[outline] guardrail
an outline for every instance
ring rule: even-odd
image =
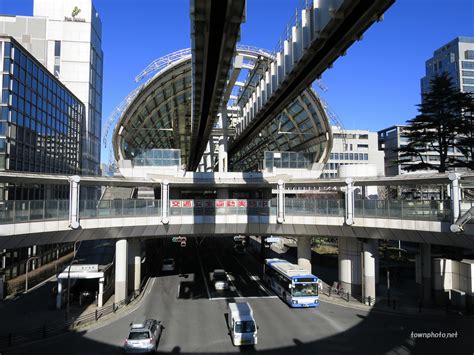
[[[450,200],[354,200],[354,218],[379,218],[451,222],[452,210]],[[213,200],[170,200],[169,214],[173,216],[243,215],[260,216],[275,216],[277,207],[276,199],[264,200],[217,199]],[[69,202],[65,200],[49,200],[45,201],[0,201],[0,224],[6,224],[41,221],[52,221],[67,220],[69,212]],[[80,209],[79,214],[81,219],[95,218],[130,217],[155,217],[161,215],[161,200],[119,199],[121,200],[88,200],[80,201]],[[343,217],[345,213],[345,201],[341,199],[321,199],[285,198],[285,215],[290,216],[336,216]],[[473,201],[461,201],[461,214],[473,205]]]
[[[38,327],[23,331],[13,332],[6,334],[0,335],[0,353],[16,345],[22,345],[64,333],[72,330],[75,328],[98,321],[105,316],[116,312],[120,309],[140,299],[144,294],[143,290],[144,284],[149,278],[145,277],[140,287],[140,292],[136,293],[117,303],[97,309],[93,313],[84,314],[68,320],[62,320],[47,322],[41,327]]]

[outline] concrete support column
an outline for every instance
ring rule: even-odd
[[[104,284],[104,279],[103,277],[99,279],[99,287],[98,296],[97,307],[99,308],[103,307],[103,302]]]
[[[128,279],[127,270],[128,266],[127,258],[128,260],[128,243],[126,239],[121,239],[116,242],[115,265],[115,304],[127,298]]]
[[[285,218],[285,194],[284,190],[285,188],[284,183],[282,180],[278,180],[277,193],[277,222],[280,223],[280,224],[284,222]]]
[[[371,305],[375,300],[376,294],[375,283],[376,285],[375,276],[376,271],[375,264],[375,256],[376,252],[374,249],[374,245],[369,241],[363,244],[363,266],[364,274],[363,272],[364,282],[364,303],[369,304],[368,302],[369,296],[371,300]]]
[[[356,238],[348,237],[338,237],[338,244],[339,282],[344,291],[351,293],[353,295],[361,295],[361,265],[360,244]]]
[[[165,225],[169,223],[169,184],[168,180],[164,180],[161,185],[161,222]]]
[[[140,240],[130,240],[128,243],[128,290],[129,294],[133,292],[138,292],[140,288],[141,278],[141,245]]]
[[[353,218],[354,216],[354,190],[353,179],[351,178],[346,178],[345,183],[346,181],[345,202],[345,223],[348,225],[352,225],[354,222]]]
[[[421,297],[424,302],[431,302],[432,286],[432,272],[431,249],[431,244],[420,244],[420,250],[421,272]]]
[[[61,309],[62,305],[62,298],[63,286],[62,279],[58,279],[57,290],[56,303],[56,307],[57,309]]]
[[[448,177],[451,181],[451,189],[450,187],[451,192],[452,218],[452,222],[453,224],[457,222],[457,221],[460,216],[460,208],[461,196],[459,184],[460,174],[456,173],[449,173]]]
[[[310,236],[304,236],[306,237],[301,237],[297,239],[297,253],[298,265],[303,268],[307,270],[310,274],[312,273],[311,256],[311,241],[312,237]]]
[[[69,201],[69,228],[76,229],[80,227],[79,218],[79,199],[80,187],[79,183],[80,181],[80,177],[76,175],[69,177],[70,186]]]
[[[379,240],[375,239],[371,240],[368,242],[372,243],[373,252],[375,252],[373,254],[375,262],[375,284],[378,285],[379,283],[379,264],[380,260],[379,255]]]

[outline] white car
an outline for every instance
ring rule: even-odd
[[[167,258],[163,260],[162,267],[161,271],[174,271],[175,269],[175,262],[173,258]]]
[[[229,279],[227,274],[224,270],[220,269],[216,269],[213,273],[213,280],[214,288],[218,291],[225,290],[229,289]]]

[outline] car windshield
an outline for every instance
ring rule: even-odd
[[[250,333],[255,332],[255,325],[254,321],[237,321],[235,324],[235,330],[234,328],[235,333]]]
[[[128,339],[132,340],[136,340],[149,339],[150,337],[150,335],[148,331],[132,331],[134,332],[130,332]]]
[[[227,281],[226,275],[223,273],[215,273],[214,276],[214,280],[217,281]]]
[[[163,262],[163,264],[170,265],[174,263],[174,260],[172,259],[165,259]]]
[[[293,289],[292,290],[292,296],[298,297],[311,296],[317,296],[318,294],[318,284],[316,283],[302,283],[300,284],[295,284]]]

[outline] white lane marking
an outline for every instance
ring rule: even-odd
[[[194,239],[195,241],[195,247],[199,262],[202,275],[205,285],[206,290],[208,297],[208,299],[211,299],[211,297],[205,274],[202,262],[200,256],[199,251],[197,246],[198,244],[196,243],[198,243],[196,239]]]
[[[209,300],[213,301],[222,300],[226,300],[239,299],[243,300],[248,299],[276,299],[280,297],[276,296],[249,296],[247,297],[243,296],[241,297],[218,297],[210,298]]]
[[[250,277],[253,280],[258,284],[260,289],[266,292],[269,296],[275,293],[272,292],[268,289],[265,286],[260,280],[259,276],[255,275],[251,275],[251,274],[248,270],[237,258],[233,256],[234,260],[241,266]]]

